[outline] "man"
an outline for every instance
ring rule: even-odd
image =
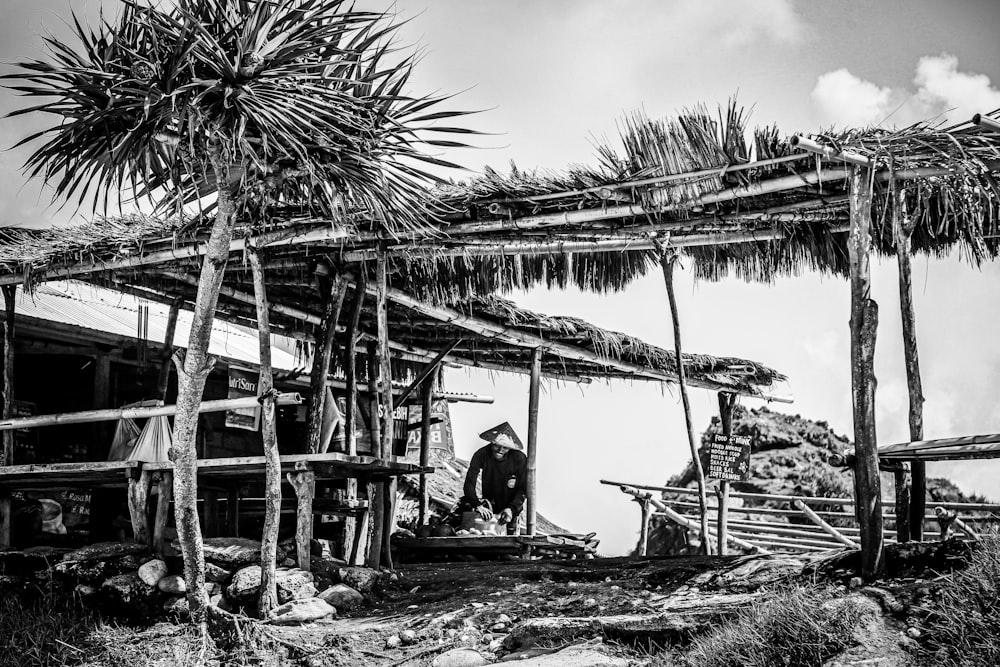
[[[489,520],[496,515],[500,524],[506,524],[508,536],[516,534],[518,519],[527,493],[527,461],[522,443],[508,422],[499,425],[480,434],[480,438],[486,440],[488,444],[476,451],[471,460],[464,484],[464,501],[484,519]],[[482,499],[476,493],[477,480],[482,472]],[[483,500],[488,500],[493,509],[484,505]]]

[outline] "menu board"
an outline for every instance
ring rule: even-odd
[[[708,477],[728,481],[742,481],[748,479],[751,445],[751,436],[734,435],[728,437],[722,434],[715,434],[709,444],[709,456]]]

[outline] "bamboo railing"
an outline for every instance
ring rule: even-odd
[[[730,504],[724,510],[726,521],[722,521],[717,498],[710,498],[708,509],[710,524],[707,539],[714,541],[721,539],[746,551],[806,553],[845,548],[860,548],[861,529],[852,510],[855,500],[847,498],[812,497],[754,493],[730,491]],[[643,507],[640,534],[647,534],[649,517],[661,516],[701,537],[701,530],[698,519],[699,507],[696,489],[677,487],[642,485],[600,480],[602,484],[616,486]],[[1000,528],[1000,504],[944,502],[929,502],[930,510],[924,515],[924,522],[932,529],[927,532],[937,538],[956,536],[966,540],[978,540],[981,533]],[[886,543],[896,542],[888,530],[896,521],[894,501],[884,501],[883,518],[887,525]],[[782,503],[784,507],[766,507],[755,505],[763,502]],[[673,499],[662,498],[664,494],[675,495]],[[841,511],[829,510],[829,506],[840,507]],[[753,504],[733,505],[732,501]],[[639,551],[645,552],[643,543]]]

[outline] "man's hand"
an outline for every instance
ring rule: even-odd
[[[505,508],[498,516],[498,520],[499,524],[506,524],[511,521],[513,514],[511,508]]]
[[[494,515],[493,511],[489,507],[485,505],[481,505],[475,508],[476,513],[478,514],[480,518],[487,521],[492,519]]]

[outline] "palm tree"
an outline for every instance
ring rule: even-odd
[[[262,221],[273,204],[292,202],[317,213],[395,235],[425,224],[424,193],[432,177],[425,165],[456,166],[424,153],[426,146],[459,146],[461,142],[428,139],[423,131],[465,133],[466,129],[435,126],[441,120],[464,113],[432,109],[446,97],[406,95],[405,90],[415,59],[392,46],[398,25],[386,14],[356,11],[341,0],[179,0],[169,8],[123,0],[118,16],[89,29],[74,17],[76,46],[47,38],[50,59],[19,63],[8,87],[41,101],[14,113],[46,112],[59,116],[59,123],[20,142],[43,141],[25,163],[25,172],[53,184],[58,200],[107,211],[110,200],[144,196],[162,208],[198,203],[203,214],[212,213],[209,245],[202,265],[187,353],[175,359],[178,370],[177,414],[175,420],[175,510],[193,619],[201,620],[205,610],[204,561],[197,508],[195,432],[198,407],[212,362],[207,352],[212,321],[236,223]]]

